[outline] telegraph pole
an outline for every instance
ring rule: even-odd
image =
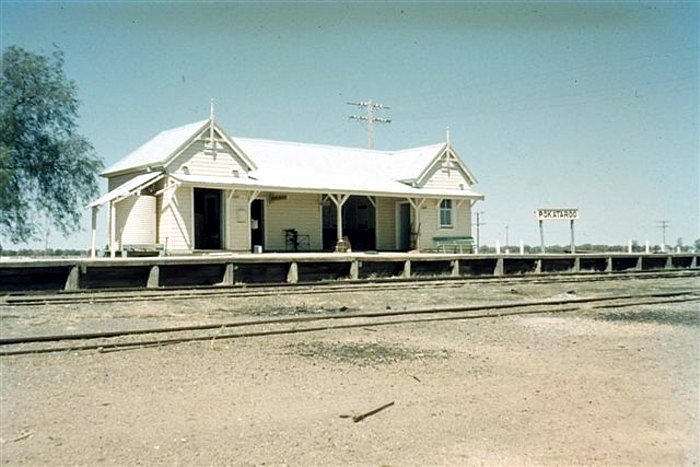
[[[661,248],[664,253],[666,249],[666,230],[670,225],[670,221],[666,220],[661,220],[656,222],[657,224],[657,228],[661,228],[662,230],[662,246]]]
[[[367,115],[350,115],[349,118],[354,120],[365,121],[367,126],[368,144],[368,148],[371,149],[374,147],[374,123],[380,123],[387,124],[391,122],[391,120],[386,118],[376,117],[374,115],[375,110],[389,110],[390,107],[368,100],[369,101],[349,102],[346,104],[355,106],[361,109],[366,109]]]
[[[474,224],[476,228],[476,244],[475,253],[479,254],[480,242],[480,226],[485,225],[487,224],[480,221],[480,217],[483,213],[483,211],[477,211],[475,214],[476,218],[476,222]]]

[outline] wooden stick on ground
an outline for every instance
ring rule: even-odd
[[[396,402],[393,401],[391,402],[386,404],[382,406],[365,413],[357,416],[352,417],[353,422],[356,423],[361,421],[368,417],[373,415],[391,406]]]

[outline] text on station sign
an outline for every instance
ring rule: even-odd
[[[574,220],[579,219],[580,215],[579,211],[576,207],[572,209],[536,209],[537,220]]]

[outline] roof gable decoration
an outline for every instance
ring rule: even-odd
[[[210,119],[205,126],[201,128],[197,131],[163,162],[163,167],[167,169],[184,152],[193,144],[198,141],[205,142],[205,154],[211,155],[215,161],[218,153],[216,152],[217,145],[227,146],[245,169],[248,172],[257,170],[257,166],[249,156],[243,150],[226,132],[215,120]]]
[[[144,169],[155,170],[166,166],[190,146],[195,141],[202,137],[206,133],[210,135],[213,133],[217,141],[228,146],[241,160],[242,164],[251,170],[257,170],[257,166],[252,160],[214,119],[205,120],[163,131],[143,144],[101,173],[102,176],[108,177]]]
[[[415,179],[415,186],[420,187],[424,186],[434,172],[436,165],[440,164],[444,169],[449,170],[454,169],[458,171],[465,180],[469,187],[478,183],[476,178],[466,165],[461,158],[448,141],[443,147],[423,170]]]

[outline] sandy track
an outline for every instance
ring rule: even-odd
[[[306,335],[189,344],[107,354],[85,353],[0,359],[0,460],[5,464],[376,464],[505,464],[690,465],[698,463],[698,339],[700,332],[697,303],[689,303],[571,314],[511,317],[478,321],[408,324],[373,330],[345,330]],[[375,309],[431,303],[479,302],[542,298],[573,291],[579,295],[606,293],[623,286],[592,284],[562,289],[552,285],[500,289],[495,286],[400,295],[299,297],[254,302],[198,301],[148,305],[73,308],[63,314],[60,307],[0,310],[4,334],[67,329],[87,330],[106,325],[126,328],[151,323],[205,322],[227,316],[266,313],[309,313],[316,309]],[[691,280],[624,283],[625,292],[683,289],[696,285]],[[340,415],[356,415],[393,401],[395,405],[357,424]]]

